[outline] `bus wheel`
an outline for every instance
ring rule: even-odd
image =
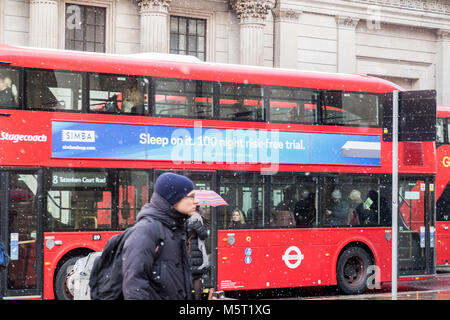
[[[68,274],[72,270],[74,265],[77,260],[84,256],[76,256],[71,258],[64,262],[64,263],[59,269],[56,275],[54,285],[55,299],[60,300],[73,300],[73,296],[69,289],[68,282]]]
[[[346,294],[362,294],[367,288],[367,279],[368,277],[367,270],[371,262],[369,254],[362,248],[358,246],[353,246],[346,249],[339,257],[337,265],[337,282],[340,289]]]

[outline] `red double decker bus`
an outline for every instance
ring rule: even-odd
[[[438,268],[448,269],[450,258],[450,217],[450,131],[450,106],[437,105],[437,137],[436,141],[437,147],[437,165],[436,188],[436,263]]]
[[[203,278],[204,287],[225,291],[335,285],[347,293],[359,293],[378,282],[391,281],[391,144],[382,141],[382,94],[401,89],[389,82],[372,77],[229,65],[189,61],[159,60],[143,55],[114,55],[14,47],[2,45],[0,49],[0,84],[3,88],[0,104],[0,186],[1,236],[10,249],[11,265],[1,276],[1,290],[5,298],[71,299],[66,275],[77,259],[94,251],[100,251],[110,237],[133,224],[140,209],[149,199],[154,181],[162,171],[174,170],[190,177],[199,189],[213,189],[225,198],[229,206],[202,208],[211,229],[207,244],[211,268]],[[399,143],[399,211],[400,223],[399,246],[399,276],[430,275],[434,273],[434,179],[436,167],[436,155],[434,142]]]

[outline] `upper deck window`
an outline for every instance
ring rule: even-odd
[[[219,87],[219,117],[225,119],[243,121],[262,121],[264,118],[263,87],[259,85],[248,85],[237,83],[222,83]]]
[[[318,92],[313,90],[297,88],[270,88],[270,121],[279,122],[302,123],[313,124],[317,118],[317,102]]]
[[[323,124],[342,124],[356,126],[375,126],[379,124],[379,107],[378,96],[377,94],[367,93],[335,91],[327,91],[323,93],[322,104],[322,120]]]
[[[82,75],[78,73],[48,70],[35,70],[31,69],[25,71],[26,91],[26,107],[34,109],[59,110],[75,110],[80,111],[82,106]]]
[[[74,4],[66,3],[66,17],[65,40],[65,49],[72,50],[96,52],[105,52],[106,15],[106,8]]]
[[[449,144],[450,142],[450,123],[448,119],[442,118],[438,118],[437,120],[437,124],[436,128],[437,128],[436,142],[442,144]]]
[[[154,79],[154,115],[168,117],[182,117],[205,118],[212,118],[213,102],[213,87],[212,83],[208,82],[192,80],[164,79]]]
[[[18,108],[19,97],[18,95],[19,73],[17,70],[10,68],[6,68],[0,67],[0,108]]]
[[[170,19],[170,53],[196,56],[201,60],[205,61],[206,57],[206,20],[183,17],[171,16]]]
[[[149,84],[147,78],[129,76],[96,74],[90,74],[89,81],[89,111],[94,112],[123,113],[124,114],[139,114],[143,115],[148,113],[148,92]]]

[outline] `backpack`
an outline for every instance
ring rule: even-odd
[[[122,251],[126,240],[131,234],[135,227],[130,227],[120,234],[116,235],[109,239],[102,252],[101,256],[97,257],[94,262],[92,268],[89,278],[90,295],[92,300],[119,300],[123,299],[122,286],[123,275],[122,274]],[[148,216],[147,220],[157,225],[158,231],[158,245],[155,251],[157,259],[161,252],[160,248],[164,240],[164,231],[161,222]]]
[[[94,262],[96,258],[100,256],[103,252],[92,252],[88,254],[88,255],[78,259],[71,270],[68,270],[67,277],[67,288],[72,295],[74,300],[90,300],[90,296],[89,279]]]
[[[7,250],[5,245],[1,240],[0,243],[0,270],[5,269],[6,269],[9,263],[10,259],[9,254],[8,256]]]

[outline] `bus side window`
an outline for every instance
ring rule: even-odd
[[[63,71],[33,70],[25,70],[26,85],[27,87],[27,107],[33,109],[62,110],[76,110],[81,111],[82,100],[81,96],[82,80],[82,75],[78,73],[67,72]]]
[[[444,120],[443,118],[439,118],[437,119],[436,128],[437,132],[436,133],[436,143],[443,143],[445,142],[444,129]]]
[[[221,83],[219,86],[219,117],[222,119],[242,121],[263,121],[265,116],[263,108],[263,88],[258,85],[247,85],[235,83]]]
[[[147,79],[145,78],[117,75],[107,75],[94,73],[89,76],[89,112],[95,112],[114,113],[143,115],[148,113],[148,90],[149,84]]]
[[[309,89],[295,88],[279,88],[275,87],[270,89],[270,104],[269,108],[270,116],[270,121],[296,123],[303,123],[307,124],[314,123],[316,116],[317,92]]]
[[[357,126],[377,126],[379,123],[378,115],[379,101],[377,94],[354,92],[330,91],[325,91],[322,95],[322,123],[332,125],[341,124]]]
[[[154,116],[173,117],[212,118],[213,88],[212,83],[205,81],[160,78],[154,79],[155,97],[155,107]]]
[[[0,107],[13,108],[17,108],[18,106],[19,99],[18,95],[19,73],[18,71],[11,68],[0,68]]]

